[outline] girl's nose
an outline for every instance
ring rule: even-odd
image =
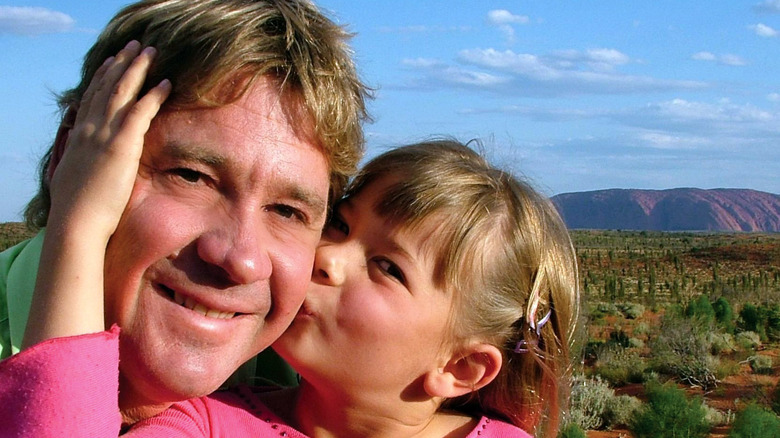
[[[346,278],[346,266],[347,261],[343,253],[343,248],[339,248],[340,245],[328,244],[321,244],[316,250],[312,275],[312,281],[322,284],[333,286],[339,286],[343,284]]]

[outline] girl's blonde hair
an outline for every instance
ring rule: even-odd
[[[415,228],[433,216],[442,223],[436,235],[438,252],[435,265],[434,280],[437,286],[453,293],[455,301],[451,318],[453,344],[475,338],[501,348],[504,365],[496,379],[476,393],[446,402],[447,407],[499,417],[529,431],[552,437],[556,436],[564,407],[568,403],[570,362],[569,353],[573,340],[579,300],[576,258],[566,227],[550,201],[524,182],[493,166],[467,146],[453,140],[436,140],[403,147],[385,153],[370,161],[359,173],[347,191],[347,196],[354,195],[372,182],[389,176],[394,182],[374,208],[399,226]],[[549,322],[541,322],[549,313]]]

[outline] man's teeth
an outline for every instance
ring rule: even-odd
[[[174,301],[179,304],[195,312],[207,317],[221,319],[229,319],[236,315],[234,312],[224,312],[208,308],[189,297],[183,297],[174,291]]]

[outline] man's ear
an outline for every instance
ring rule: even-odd
[[[55,138],[47,171],[47,177],[48,181],[51,181],[57,166],[61,160],[65,150],[70,131],[75,123],[77,112],[77,105],[70,105],[63,117]]]
[[[500,371],[502,364],[502,355],[499,349],[492,345],[480,342],[471,345],[452,354],[444,366],[426,373],[424,380],[424,387],[428,395],[435,397],[452,398],[476,391],[492,382]]]

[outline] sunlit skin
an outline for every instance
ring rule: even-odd
[[[422,432],[431,427],[431,419],[438,408],[437,399],[427,394],[424,382],[426,374],[439,372],[451,355],[443,343],[447,332],[453,296],[434,284],[432,275],[436,243],[436,221],[429,220],[419,229],[405,230],[393,226],[375,212],[373,206],[385,183],[381,181],[372,184],[357,195],[340,204],[326,228],[316,254],[311,285],[303,306],[291,326],[273,346],[297,370],[303,378],[298,394],[294,422],[306,432],[324,428],[338,436],[338,428],[346,424],[352,427],[363,427],[364,434],[402,423],[401,430],[404,434]],[[469,424],[471,418],[456,416],[448,418],[449,426]],[[331,424],[315,424],[324,419],[333,419]]]
[[[164,111],[153,120],[145,141],[138,176],[129,202],[107,250],[105,267],[106,323],[118,323],[122,329],[120,344],[121,363],[120,402],[126,421],[151,414],[174,401],[204,395],[214,390],[241,364],[271,344],[291,322],[303,299],[309,282],[314,253],[325,217],[329,183],[328,163],[317,143],[309,134],[305,119],[290,120],[281,107],[279,94],[271,80],[261,78],[238,102],[212,109]]]

